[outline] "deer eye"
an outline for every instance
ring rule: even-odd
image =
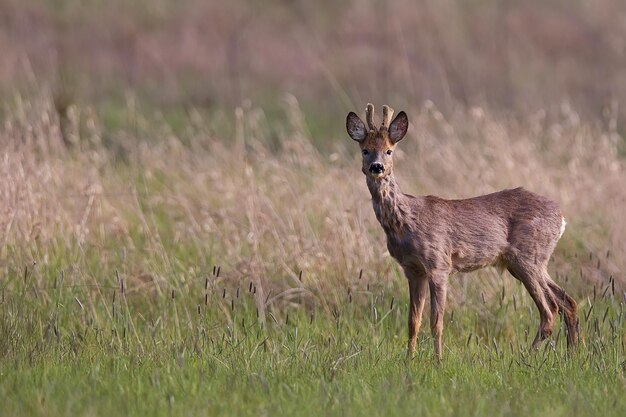
[[[368,155],[369,153],[370,152],[366,149],[363,149],[362,152],[363,155]]]
[[[389,148],[386,152],[387,155],[391,155],[393,151],[390,149]]]

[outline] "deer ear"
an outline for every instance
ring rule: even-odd
[[[360,142],[364,140],[367,134],[366,128],[364,124],[361,120],[354,112],[350,112],[347,117],[346,122],[346,128],[349,135],[354,141]]]
[[[401,111],[394,119],[389,126],[388,130],[390,139],[394,144],[398,142],[406,135],[409,125],[408,118],[405,112]]]

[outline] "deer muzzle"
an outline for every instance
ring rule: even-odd
[[[384,166],[382,163],[374,162],[376,163],[372,163],[369,168],[370,173],[378,175],[384,173]]]

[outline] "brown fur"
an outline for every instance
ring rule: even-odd
[[[448,279],[454,272],[465,272],[488,266],[505,268],[526,287],[538,308],[540,316],[540,327],[531,347],[537,348],[543,340],[552,334],[556,313],[562,313],[567,329],[569,346],[576,346],[578,337],[577,303],[551,279],[547,271],[548,261],[560,237],[564,221],[557,203],[521,188],[510,189],[468,199],[448,200],[433,196],[412,196],[401,192],[393,175],[393,151],[408,129],[408,118],[403,111],[389,124],[393,110],[386,109],[383,125],[378,129],[371,125],[369,131],[355,113],[349,113],[347,120],[347,129],[350,136],[358,142],[363,153],[362,170],[372,197],[374,211],[387,237],[387,246],[390,253],[401,265],[409,282],[410,298],[408,355],[412,356],[421,322],[427,286],[430,290],[431,306],[431,329],[434,339],[436,359],[441,360],[441,345]],[[373,105],[367,104],[367,120],[373,120]]]

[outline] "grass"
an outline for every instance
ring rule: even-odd
[[[434,365],[430,337],[421,336],[415,360],[406,362],[404,347],[406,297],[369,291],[355,283],[354,295],[330,314],[296,307],[282,311],[269,311],[264,325],[257,317],[253,294],[247,289],[225,292],[216,276],[190,283],[188,292],[163,293],[147,305],[124,287],[123,280],[100,289],[102,295],[90,298],[87,286],[67,286],[59,279],[47,290],[23,283],[5,295],[0,308],[2,343],[0,391],[4,415],[262,415],[408,415],[421,414],[452,415],[592,415],[621,416],[626,409],[624,301],[611,294],[582,306],[581,330],[584,341],[578,351],[567,353],[563,332],[537,352],[527,352],[537,318],[521,287],[515,290],[516,304],[506,295],[495,303],[481,306],[479,311],[456,310],[446,321],[444,365]],[[207,294],[207,304],[199,302]]]
[[[527,351],[538,324],[537,312],[524,288],[508,275],[501,277],[491,270],[453,277],[444,329],[444,364],[435,365],[427,324],[423,327],[414,361],[405,361],[407,290],[401,271],[387,253],[354,152],[342,131],[318,143],[293,97],[283,102],[283,114],[272,118],[251,104],[237,111],[232,135],[221,136],[221,122],[191,109],[169,125],[168,117],[154,116],[131,101],[121,114],[133,123],[107,127],[92,108],[70,106],[63,134],[51,97],[17,98],[6,106],[1,130],[0,241],[0,394],[2,415],[398,415],[623,415],[626,410],[626,341],[624,281],[624,162],[617,151],[622,139],[598,123],[572,123],[571,113],[551,122],[500,118],[478,108],[444,115],[432,104],[408,110],[413,126],[397,153],[397,175],[406,192],[462,197],[520,184],[561,201],[569,226],[550,265],[551,273],[580,303],[582,344],[576,352],[567,352],[563,327],[537,352]]]
[[[624,8],[621,0],[579,2],[425,1],[419,8],[409,1],[330,3],[229,1],[151,1],[0,0],[2,58],[0,73],[0,416],[121,415],[392,415],[626,416],[626,258],[624,105]],[[579,301],[582,339],[578,351],[567,352],[563,324],[538,352],[527,351],[538,324],[537,312],[524,288],[507,274],[500,276],[490,269],[453,277],[445,320],[443,365],[435,365],[427,323],[423,326],[415,359],[406,361],[407,286],[401,270],[389,256],[362,177],[358,152],[344,132],[345,112],[360,109],[369,101],[407,110],[412,127],[395,154],[397,179],[406,193],[462,198],[520,185],[559,201],[569,225],[550,263],[551,276]]]

